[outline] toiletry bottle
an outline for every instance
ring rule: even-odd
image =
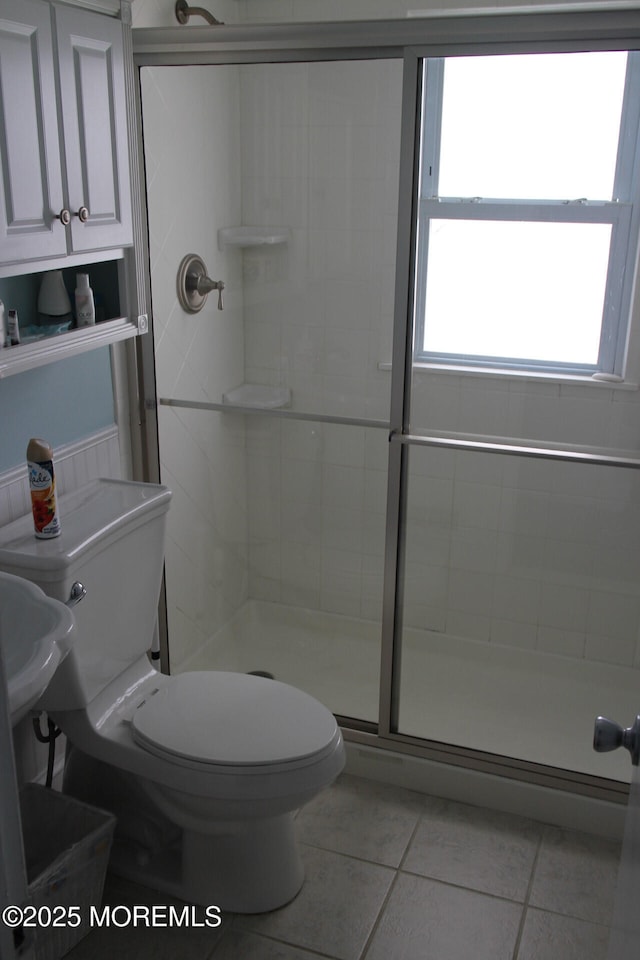
[[[6,334],[6,330],[5,311],[4,304],[2,300],[0,300],[0,349],[8,346]]]
[[[76,322],[78,327],[81,327],[95,324],[95,310],[93,293],[89,285],[89,279],[88,274],[80,273],[77,276],[77,283],[75,293],[76,315]]]
[[[54,468],[53,463],[53,452],[50,444],[40,439],[32,438],[29,442],[27,449],[27,460],[30,490],[35,536],[40,539],[48,539],[60,535],[60,523],[57,511]]]
[[[8,344],[12,346],[19,345],[20,343],[20,334],[17,310],[13,309],[9,309],[8,313],[7,330],[7,336]]]

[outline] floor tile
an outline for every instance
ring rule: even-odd
[[[318,951],[341,960],[357,960],[370,934],[394,876],[394,871],[388,868],[315,848],[302,846],[306,877],[302,890],[290,904],[269,914],[237,917],[234,924],[236,928],[261,933],[296,946]]]
[[[305,843],[390,866],[398,866],[407,847],[420,815],[428,801],[424,796],[415,792],[350,776],[345,774],[329,789],[324,791],[302,810],[296,820],[298,836]]]
[[[522,909],[519,905],[421,877],[399,874],[381,920],[366,954],[366,960],[488,960],[511,960],[516,941]]]
[[[317,952],[311,953],[306,950],[254,934],[232,929],[222,939],[212,955],[211,960],[320,960]],[[320,956],[329,956],[324,953]]]
[[[189,925],[172,925],[168,913],[156,915],[157,925],[150,925],[154,922],[150,914],[147,926],[141,913],[138,920],[122,926],[115,925],[96,927],[75,947],[66,956],[71,960],[111,960],[116,957],[120,960],[197,960],[207,960],[231,919],[224,918],[221,926],[216,928],[194,925],[190,920],[195,915],[189,914]],[[105,885],[103,904],[123,907],[163,905],[175,907],[179,915],[186,905],[181,901],[150,889],[109,876]],[[205,922],[203,908],[196,908],[195,919],[198,924]],[[117,923],[122,923],[127,915],[123,909],[115,915]]]
[[[608,925],[611,921],[621,844],[607,839],[547,826],[544,834],[535,871],[533,884],[529,901],[530,905],[565,915]]]
[[[403,870],[514,900],[524,901],[530,879],[541,834],[541,826],[523,818],[453,802],[441,801],[439,805],[424,814],[402,865]]]
[[[535,909],[528,909],[517,960],[606,960],[608,945],[609,931],[606,926],[542,911]]]

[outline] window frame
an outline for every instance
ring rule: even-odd
[[[631,307],[640,239],[640,52],[629,49],[612,200],[567,199],[563,200],[535,200],[514,198],[452,197],[438,196],[438,190],[445,58],[423,58],[419,127],[419,193],[417,207],[417,242],[415,271],[414,364],[508,370],[588,377],[598,373],[623,378],[631,316]],[[596,364],[549,361],[513,357],[433,352],[424,349],[424,337],[429,238],[429,226],[432,221],[455,219],[501,221],[576,223],[607,223],[612,227],[598,359]]]

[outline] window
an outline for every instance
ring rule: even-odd
[[[426,60],[424,72],[416,288],[416,361],[586,374],[622,374],[639,230],[637,149],[640,96],[640,54],[621,52],[464,57]]]

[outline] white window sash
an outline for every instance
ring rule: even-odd
[[[621,122],[621,134],[614,183],[614,200],[593,200],[582,198],[554,200],[437,196],[444,67],[444,59],[425,60],[421,156],[420,195],[418,206],[414,348],[414,362],[433,362],[447,365],[460,364],[513,367],[589,374],[597,371],[622,374],[628,333],[640,223],[640,152],[638,147],[640,124],[640,53],[629,52],[627,75]],[[434,354],[423,350],[429,227],[430,221],[439,219],[488,220],[576,223],[609,223],[612,227],[609,261],[598,363],[595,367],[562,363],[532,363],[516,358]]]

